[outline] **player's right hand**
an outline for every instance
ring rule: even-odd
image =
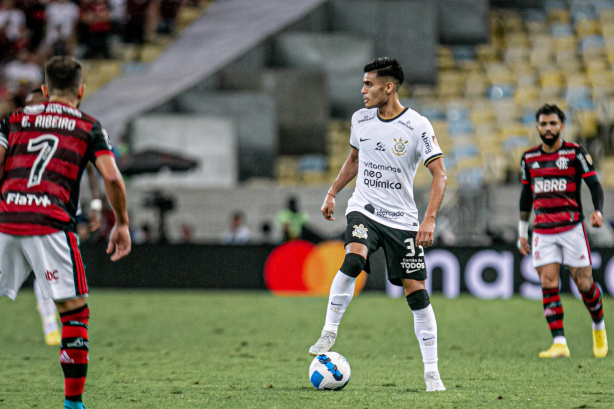
[[[528,239],[523,237],[520,237],[517,243],[517,246],[520,252],[523,256],[527,256],[531,251],[530,245],[528,243]]]
[[[336,220],[333,216],[335,205],[334,197],[331,197],[333,196],[327,194],[325,198],[324,202],[321,208],[321,212],[323,215],[325,219],[332,221]]]
[[[110,236],[109,243],[107,249],[107,254],[111,254],[111,261],[116,261],[126,256],[130,253],[131,249],[131,240],[128,225],[118,225],[116,224],[111,231]]]

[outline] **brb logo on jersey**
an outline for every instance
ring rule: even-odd
[[[394,140],[395,142],[392,148],[392,152],[397,156],[401,156],[407,153],[406,145],[409,141],[403,141],[401,137],[398,142],[395,137]]]
[[[553,179],[535,178],[533,189],[535,194],[541,193],[558,192],[562,192],[566,191],[567,185],[567,180],[564,178]]]

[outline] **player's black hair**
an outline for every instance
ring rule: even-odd
[[[82,67],[81,63],[72,57],[60,56],[55,56],[48,61],[45,67],[45,82],[48,88],[50,94],[61,94],[70,93],[77,97],[78,94],[79,87],[82,83]]]
[[[364,66],[364,72],[377,71],[377,76],[380,77],[388,76],[393,78],[397,81],[396,88],[403,84],[404,78],[404,74],[403,69],[399,62],[395,59],[387,57],[383,57],[375,60],[371,62]]]
[[[549,105],[551,104],[545,104],[537,110],[535,118],[536,118],[536,121],[539,121],[539,116],[542,115],[548,115],[555,114],[559,117],[560,121],[564,124],[566,119],[565,113],[556,105],[555,104]]]

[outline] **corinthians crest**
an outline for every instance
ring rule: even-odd
[[[369,228],[365,228],[363,224],[359,224],[361,225],[353,225],[354,229],[352,233],[352,236],[359,237],[357,238],[367,239],[368,233],[367,235],[368,229]]]
[[[405,145],[409,142],[407,141],[403,141],[401,137],[398,142],[395,137],[394,140],[395,142],[391,150],[395,155],[400,156],[401,156],[407,153],[407,150]]]

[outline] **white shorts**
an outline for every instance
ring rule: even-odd
[[[43,295],[54,300],[65,300],[86,297],[88,292],[84,266],[78,246],[78,242],[74,233],[61,231],[51,234],[39,236],[17,236],[0,233],[0,296],[6,295],[14,301],[20,288],[29,275],[33,271],[40,286]]]
[[[533,264],[535,268],[550,264],[560,264],[572,267],[585,267],[591,265],[591,256],[585,229],[583,223],[579,223],[572,229],[563,233],[551,234],[545,234],[533,233],[533,244],[532,248]]]

